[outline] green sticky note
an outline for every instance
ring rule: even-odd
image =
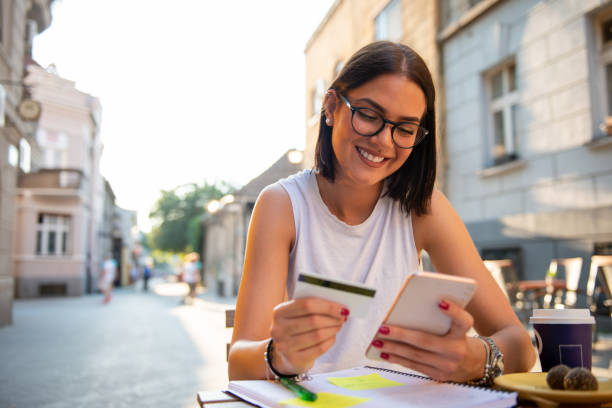
[[[329,408],[344,408],[349,407],[368,401],[370,398],[355,397],[323,392],[318,392],[316,401],[305,401],[299,398],[293,398],[288,400],[280,401],[279,404],[284,405],[300,407]]]
[[[355,391],[381,388],[397,386],[402,386],[404,384],[384,378],[377,373],[372,374],[352,377],[329,377],[328,381],[337,386]]]

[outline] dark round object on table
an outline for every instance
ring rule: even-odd
[[[565,390],[589,391],[598,389],[598,384],[597,380],[589,370],[581,367],[577,367],[572,369],[568,372],[564,378],[564,386]]]
[[[560,364],[562,365],[557,365],[551,368],[548,373],[546,377],[547,383],[551,389],[555,389],[564,390],[564,378],[571,369],[566,365]]]

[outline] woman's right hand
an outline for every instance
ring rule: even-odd
[[[273,318],[270,331],[274,346],[274,352],[272,358],[272,364],[277,371],[283,374],[297,374],[304,373],[312,367],[316,359],[330,349],[334,343],[336,334],[340,331],[349,314],[349,310],[341,304],[318,298],[311,297],[307,298],[296,299],[279,304],[273,309]]]

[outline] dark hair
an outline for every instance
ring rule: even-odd
[[[408,214],[412,211],[419,215],[428,213],[436,176],[436,165],[435,98],[435,91],[431,75],[425,63],[417,53],[406,45],[385,41],[377,41],[365,46],[356,52],[345,65],[329,88],[340,94],[344,94],[383,74],[402,74],[421,88],[426,98],[426,110],[421,120],[421,125],[430,132],[413,150],[406,162],[395,172],[387,177],[388,187],[386,195],[399,202],[402,209]],[[336,160],[331,141],[332,128],[325,123],[325,114],[323,106],[320,118],[320,129],[315,151],[315,167],[324,178],[334,181]]]

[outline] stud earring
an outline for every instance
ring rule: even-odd
[[[331,124],[331,120],[328,116],[326,119],[326,123],[329,127]]]

